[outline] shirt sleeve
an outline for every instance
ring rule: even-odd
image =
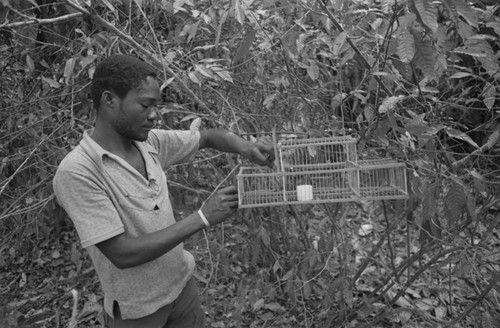
[[[198,131],[194,133],[190,131],[175,131],[154,129],[149,132],[148,143],[156,149],[163,169],[165,169],[172,165],[189,162],[193,160],[199,148],[200,132]]]
[[[91,246],[120,234],[124,232],[124,226],[115,208],[106,192],[98,186],[97,182],[93,181],[91,176],[87,176],[79,172],[66,169],[59,169],[54,178],[54,191],[58,202],[65,210],[72,221],[78,233],[83,248]]]

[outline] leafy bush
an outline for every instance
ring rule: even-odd
[[[87,89],[97,60],[114,52],[137,55],[158,68],[162,85],[161,128],[188,128],[190,121],[201,116],[204,127],[224,127],[250,138],[274,128],[288,134],[357,136],[362,157],[394,157],[407,164],[410,199],[403,201],[242,210],[234,221],[193,239],[188,245],[199,259],[197,275],[204,286],[203,293],[211,327],[272,326],[364,327],[427,326],[493,327],[498,325],[497,283],[500,278],[493,246],[498,242],[499,172],[499,113],[500,6],[494,1],[441,0],[374,1],[248,0],[217,1],[85,0],[17,0],[0,1],[1,72],[0,122],[0,265],[0,275],[10,281],[1,293],[8,303],[8,324],[44,320],[46,326],[69,319],[71,301],[66,292],[71,288],[81,289],[80,324],[94,327],[100,319],[98,302],[101,294],[90,264],[64,214],[54,201],[50,181],[61,158],[77,144],[83,130],[92,126],[92,111]],[[176,195],[174,202],[180,216],[193,210],[237,165],[235,158],[206,152],[190,167],[175,167],[168,173]],[[49,295],[42,287],[54,284],[58,293]],[[359,230],[368,224],[374,231]]]

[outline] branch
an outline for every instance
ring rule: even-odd
[[[14,28],[29,25],[38,24],[42,25],[43,24],[50,24],[64,22],[70,20],[74,18],[83,17],[82,13],[71,13],[73,14],[68,14],[66,15],[48,19],[41,19],[31,18],[25,21],[9,23],[0,24],[0,29],[5,28]]]
[[[483,301],[486,296],[497,284],[500,280],[500,273],[497,272],[486,288],[485,288],[472,304],[457,318],[453,320],[450,324],[451,326],[455,326],[457,324],[461,321],[468,315]]]
[[[50,139],[51,136],[62,127],[62,125],[57,128],[53,130],[50,134],[41,140],[31,151],[27,156],[23,162],[18,167],[15,172],[2,182],[2,186],[0,190],[0,197],[9,184],[14,178],[22,169],[25,165],[30,159],[33,155],[44,142]]]
[[[459,168],[465,165],[470,161],[472,157],[483,153],[489,150],[495,146],[498,142],[500,139],[500,132],[498,131],[494,131],[486,143],[478,149],[477,149],[462,159],[452,164],[452,168],[455,169]]]
[[[121,31],[104,19],[97,15],[92,14],[91,12],[86,9],[81,7],[72,0],[65,0],[69,5],[78,11],[85,15],[89,16],[94,19],[105,28],[109,30],[115,34],[120,38],[125,41],[129,43],[146,56],[153,62],[158,65],[164,68],[166,72],[175,78],[180,83],[182,87],[189,95],[201,108],[209,113],[214,116],[217,116],[184,82],[171,68],[166,65],[160,60],[154,56],[145,48],[132,38],[133,37]]]
[[[340,31],[345,33],[345,30],[335,18],[329,9],[327,8],[325,0],[319,0],[318,2],[323,10],[330,19],[335,27]],[[349,36],[346,36],[346,40],[360,59],[362,64],[364,65],[366,69],[371,70],[371,66],[363,55],[353,42]],[[378,75],[372,75],[389,97],[393,95],[392,91],[385,85]]]

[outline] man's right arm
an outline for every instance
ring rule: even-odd
[[[132,237],[124,233],[96,244],[100,251],[117,267],[121,269],[133,267],[146,263],[163,255],[198,231],[206,227],[198,212],[196,212],[168,227],[158,231],[136,237]],[[235,187],[228,187],[219,190],[211,197],[207,201],[201,209],[211,226],[222,222],[231,216],[236,211],[238,203],[237,191]]]
[[[124,233],[121,234],[96,244],[99,249],[117,268],[122,269],[134,267],[148,262],[162,256],[196,232],[204,228],[205,225],[197,213],[193,213],[181,221],[177,222],[173,225],[158,231],[136,237],[132,237]]]

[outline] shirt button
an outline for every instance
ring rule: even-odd
[[[159,188],[158,184],[157,184],[155,179],[151,179],[149,185],[153,190],[157,192],[159,189]]]

